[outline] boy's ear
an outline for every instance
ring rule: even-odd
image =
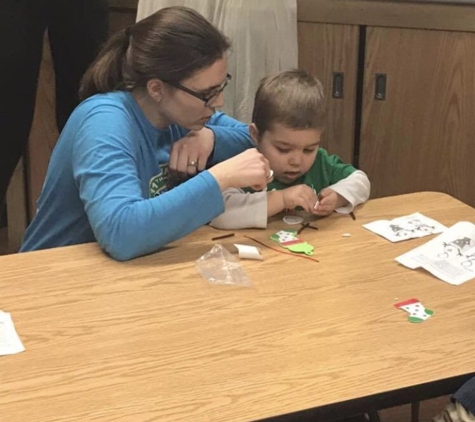
[[[147,89],[148,93],[152,99],[153,99],[157,102],[161,101],[163,96],[162,92],[163,88],[163,83],[161,80],[157,79],[150,79],[147,83]]]
[[[253,123],[252,122],[249,126],[249,131],[251,138],[253,142],[256,146],[259,144],[259,139],[260,139],[258,130],[255,124]]]

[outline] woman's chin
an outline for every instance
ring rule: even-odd
[[[200,130],[204,128],[206,123],[209,120],[200,120],[198,121],[193,123],[185,127],[191,131],[196,131]]]

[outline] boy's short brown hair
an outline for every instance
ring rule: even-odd
[[[260,135],[271,129],[273,124],[277,123],[289,128],[298,130],[309,129],[323,129],[325,114],[323,87],[319,80],[311,76],[303,70],[296,69],[281,72],[264,77],[261,81],[255,96],[252,121],[256,126]]]

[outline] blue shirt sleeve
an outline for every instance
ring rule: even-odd
[[[232,157],[250,148],[254,148],[249,132],[249,126],[232,118],[223,113],[217,112],[212,117],[206,126],[214,132],[215,138],[215,145],[213,154],[209,161],[208,165],[213,165]]]
[[[153,198],[143,198],[138,171],[140,163],[136,161],[135,146],[132,141],[135,135],[126,118],[118,118],[116,107],[102,107],[95,112],[91,112],[78,129],[73,152],[73,176],[95,237],[103,249],[117,260],[126,260],[152,252],[202,226],[224,211],[223,199],[218,184],[210,173],[205,171],[170,191]]]

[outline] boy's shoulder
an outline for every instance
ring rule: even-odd
[[[324,164],[328,166],[346,166],[353,167],[352,163],[345,163],[339,155],[327,152],[329,151],[323,147],[319,147],[318,152],[315,159],[314,164],[320,164],[320,165]]]
[[[336,157],[341,160],[339,156],[335,154],[330,154],[327,149],[323,147],[319,147],[318,150],[318,151],[315,162],[316,161],[320,159],[320,160],[327,159],[332,156]]]

